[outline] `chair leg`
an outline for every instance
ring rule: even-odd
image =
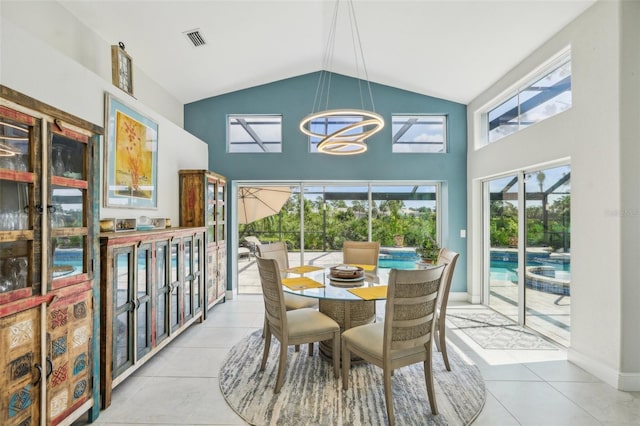
[[[263,355],[261,364],[260,371],[264,371],[270,348],[271,340],[271,331],[268,322],[265,322],[264,328],[265,338]]]
[[[295,352],[299,352],[300,346],[301,345],[295,345],[294,348]]]
[[[333,361],[334,372],[334,376],[337,380],[339,377],[340,371],[340,346],[341,334],[339,329],[334,333],[333,344],[333,349],[332,353]]]
[[[395,422],[393,410],[393,402],[391,384],[391,373],[390,369],[383,369],[383,373],[385,398],[389,426],[394,426]]]
[[[435,394],[433,378],[432,367],[432,345],[428,343],[427,348],[426,360],[424,362],[424,370],[425,380],[431,411],[433,415],[437,415],[438,413]]]
[[[278,369],[277,380],[275,388],[274,393],[279,393],[282,385],[285,371],[286,367],[287,355],[287,350],[288,348],[286,342],[281,342],[280,349],[279,364]]]
[[[351,361],[351,355],[348,346],[342,341],[341,355],[342,365],[342,375],[343,389],[347,391],[348,387],[349,372]]]
[[[445,331],[444,320],[439,325],[439,329],[437,338],[436,342],[439,342],[439,350],[441,351],[446,369],[447,371],[451,371],[450,363],[449,363],[446,344],[445,335]]]
[[[308,344],[308,356],[312,357],[313,355],[314,347],[314,343],[312,342]]]

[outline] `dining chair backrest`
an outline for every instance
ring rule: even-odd
[[[289,268],[288,253],[286,243],[282,242],[276,242],[268,244],[264,244],[257,246],[258,253],[261,258],[266,259],[275,259],[277,262],[280,270],[285,270]]]
[[[383,347],[383,358],[389,359],[391,350],[403,350],[431,344],[435,325],[435,311],[438,294],[443,274],[444,266],[440,266],[428,269],[410,270],[391,269],[389,278],[385,311]]]
[[[445,265],[442,280],[441,290],[438,299],[437,308],[443,315],[448,303],[448,299],[453,276],[456,264],[459,257],[459,253],[449,250],[445,248],[441,248],[437,261],[437,265]]]
[[[344,241],[343,246],[343,263],[348,264],[359,264],[374,265],[377,269],[380,247],[380,242],[374,242]]]
[[[265,308],[265,317],[271,328],[271,332],[279,338],[287,333],[287,321],[286,310],[278,262],[274,259],[266,259],[256,255],[256,260],[260,278]]]

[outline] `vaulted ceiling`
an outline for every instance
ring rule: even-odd
[[[64,0],[62,5],[111,44],[124,43],[136,66],[181,102],[185,103],[320,70],[326,62],[324,58],[335,5],[335,0],[230,0],[158,0],[128,1]],[[596,0],[353,0],[368,79],[374,82],[467,104],[534,50],[590,6]],[[364,78],[361,62],[356,62],[347,16],[347,0],[342,0],[337,22],[335,47],[329,71]],[[206,44],[196,48],[184,33],[198,29]]]

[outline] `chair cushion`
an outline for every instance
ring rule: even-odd
[[[308,308],[304,308],[286,312],[290,339],[321,333],[331,332],[339,329],[339,324],[329,317],[313,309]]]
[[[383,352],[384,322],[378,322],[378,323],[362,325],[347,330],[342,333],[342,338],[343,342],[348,342],[355,352],[359,352],[381,361],[382,363]],[[415,354],[425,352],[424,346],[417,347],[403,350],[394,350],[391,355],[391,359],[400,359]]]
[[[318,308],[318,300],[314,298],[301,296],[296,295],[288,293],[284,293],[284,298],[286,309],[287,311],[300,309],[305,308]]]

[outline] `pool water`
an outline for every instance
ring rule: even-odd
[[[417,258],[409,260],[407,259],[388,259],[380,258],[378,266],[380,268],[385,268],[392,269],[390,268],[399,269],[416,269],[416,262],[420,259],[416,257]]]

